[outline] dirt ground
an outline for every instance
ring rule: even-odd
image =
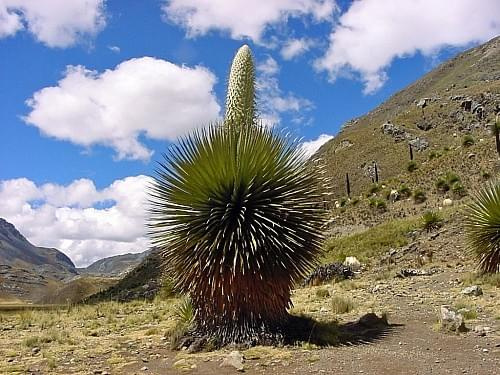
[[[287,347],[257,347],[241,351],[245,373],[252,374],[476,374],[500,374],[500,288],[497,283],[474,278],[472,260],[465,255],[460,241],[456,240],[460,229],[450,224],[439,235],[422,233],[415,240],[420,251],[433,251],[433,261],[422,268],[436,271],[432,275],[400,278],[394,276],[403,268],[414,266],[414,254],[404,254],[404,249],[397,250],[404,255],[395,264],[379,265],[378,260],[351,280],[298,289],[293,294],[294,307],[292,313],[310,316],[321,322],[334,322],[344,333],[353,330],[353,323],[366,313],[387,314],[389,326],[365,337],[361,336],[353,340],[340,340],[335,346],[319,348],[306,342]],[[169,349],[169,332],[175,324],[174,313],[177,299],[150,302],[110,303],[49,311],[0,312],[0,374],[205,374],[238,374],[235,367],[221,367],[222,360],[232,351],[227,349],[204,353],[189,354],[185,351],[173,351]],[[467,333],[442,332],[438,322],[439,312],[442,305],[465,309]],[[465,286],[479,283],[484,293],[480,296],[466,296],[461,293]],[[349,301],[350,308],[340,312],[333,301],[338,297]]]

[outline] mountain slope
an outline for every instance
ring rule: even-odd
[[[492,136],[489,127],[494,123],[496,114],[500,109],[500,36],[488,42],[465,52],[446,62],[403,90],[397,93],[377,108],[362,117],[352,120],[345,124],[337,136],[319,149],[315,156],[322,159],[327,166],[326,170],[331,179],[334,200],[346,194],[345,183],[346,173],[349,173],[351,190],[355,195],[366,192],[374,176],[375,161],[380,179],[386,181],[405,173],[409,159],[409,144],[412,144],[415,161],[419,165],[433,158],[461,148],[465,136],[470,135],[476,143],[483,141],[491,144]],[[495,157],[493,141],[492,152],[486,157]],[[462,160],[457,160],[456,168],[460,169]],[[485,167],[492,168],[491,162]],[[463,173],[470,172],[464,169]]]
[[[0,264],[29,270],[36,269],[37,273],[58,279],[77,274],[75,266],[69,257],[58,250],[53,248],[36,247],[27,240],[12,224],[1,218],[0,219]]]
[[[165,270],[163,266],[163,260],[159,251],[152,249],[139,265],[132,270],[114,285],[107,289],[93,295],[89,297],[86,301],[91,303],[108,300],[127,301],[135,299],[152,299],[160,290],[164,282],[164,274]]]
[[[0,218],[0,296],[4,295],[2,299],[19,298],[26,300],[32,300],[39,297],[40,293],[49,293],[59,285],[62,280],[78,275],[74,263],[65,255],[56,249],[33,246],[10,222]]]
[[[145,251],[141,253],[131,253],[109,257],[101,259],[84,268],[78,268],[78,272],[83,275],[88,275],[104,277],[118,277],[124,275],[140,264],[143,259],[149,254],[149,251]]]

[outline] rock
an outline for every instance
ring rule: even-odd
[[[399,200],[400,196],[398,190],[392,189],[389,195],[389,199],[391,202],[395,202],[395,201]]]
[[[40,352],[40,348],[38,347],[34,347],[35,348],[32,348],[31,352],[33,353],[31,354],[36,354]]]
[[[398,277],[403,278],[415,276],[429,276],[434,274],[435,273],[440,272],[436,269],[425,270],[421,269],[402,269],[395,275]]]
[[[332,280],[342,280],[352,278],[354,274],[351,268],[345,266],[341,263],[336,262],[328,264],[319,266],[313,270],[313,272],[303,281],[302,286],[315,286],[319,285],[324,282]]]
[[[480,336],[485,336],[493,331],[491,327],[478,325],[473,328],[473,331]]]
[[[408,143],[412,145],[413,148],[417,151],[423,151],[429,147],[429,143],[426,139],[418,137],[416,137],[416,138],[408,142]]]
[[[476,285],[473,285],[462,290],[461,293],[462,294],[469,296],[479,296],[483,294],[483,292],[480,286]]]
[[[426,104],[432,100],[429,98],[422,98],[418,101],[417,106],[417,107],[424,108],[428,105]]]
[[[361,268],[361,264],[357,258],[353,256],[347,256],[343,264],[345,265],[343,266],[349,267],[351,270],[355,272],[360,270]]]
[[[469,153],[467,156],[468,159],[471,159],[476,157],[476,154],[474,153]]]
[[[382,126],[382,132],[394,138],[395,141],[397,142],[412,138],[411,134],[402,129],[398,126],[389,122],[388,123],[384,123]]]
[[[422,120],[423,121],[419,121],[416,126],[420,129],[424,131],[427,131],[431,129],[432,128],[432,124],[430,122]]]
[[[352,146],[353,144],[350,140],[346,139],[344,140],[342,140],[337,147],[336,147],[334,152],[336,153]]]
[[[388,324],[386,316],[379,317],[374,313],[368,313],[359,318],[358,323],[366,327],[372,328],[382,326],[387,326]]]
[[[463,332],[467,331],[464,322],[463,316],[459,313],[452,310],[449,306],[443,305],[440,310],[441,314],[440,319],[441,325],[441,329],[448,331],[457,332]]]
[[[451,206],[453,205],[453,200],[449,198],[445,198],[447,199],[444,199],[442,205],[444,206],[442,207]]]
[[[221,367],[233,367],[238,371],[244,371],[244,367],[243,365],[244,359],[242,354],[238,351],[232,351],[229,355],[224,358],[220,366]]]
[[[148,371],[148,367],[145,366],[141,368],[141,371]]]

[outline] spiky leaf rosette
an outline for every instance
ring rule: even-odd
[[[225,124],[229,126],[241,126],[247,124],[253,124],[256,122],[255,85],[255,76],[253,60],[251,50],[247,45],[243,45],[237,52],[232,62],[229,77],[226,100],[225,119]]]
[[[488,184],[473,197],[473,202],[467,207],[465,226],[467,231],[469,246],[475,253],[478,259],[479,268],[482,272],[493,273],[500,271],[500,180]]]
[[[319,176],[307,167],[301,151],[293,141],[270,130],[256,126],[246,127],[239,130],[220,126],[196,131],[172,147],[159,167],[151,190],[150,227],[153,244],[162,249],[166,262],[171,269],[178,288],[183,292],[190,294],[195,311],[197,326],[204,334],[215,335],[222,343],[241,342],[254,339],[261,332],[268,332],[282,325],[288,319],[287,310],[291,305],[290,292],[295,280],[304,277],[314,264],[321,250],[321,228],[324,220],[319,189]]]

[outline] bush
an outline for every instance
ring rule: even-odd
[[[413,198],[415,203],[417,203],[417,204],[425,202],[427,198],[425,192],[421,190],[416,190],[414,193]]]
[[[441,155],[441,153],[435,151],[431,151],[429,154],[429,160],[432,160],[440,157]]]
[[[443,192],[449,191],[451,187],[455,184],[460,182],[460,177],[456,174],[453,172],[449,172],[444,175],[445,176],[438,177],[440,178],[436,181],[435,185],[438,191]]]
[[[464,147],[468,147],[474,145],[475,142],[473,137],[471,135],[467,135],[463,137],[462,144]]]
[[[398,190],[398,194],[399,193],[401,197],[407,198],[411,196],[411,190],[407,185],[403,184],[402,184]]]
[[[325,298],[330,296],[328,289],[324,288],[320,288],[316,290],[316,296],[320,298]]]
[[[456,174],[453,172],[448,172],[445,176],[446,181],[450,184],[450,185],[460,181],[460,177]]]
[[[375,183],[371,185],[369,189],[369,194],[371,195],[375,194],[381,190],[382,188],[380,184],[376,183]]]
[[[443,220],[440,214],[436,212],[432,211],[427,211],[422,215],[421,220],[421,224],[422,228],[429,232],[436,229],[440,228],[443,224]]]
[[[358,197],[355,197],[351,199],[350,204],[354,206],[358,204],[360,200]]]
[[[466,194],[466,190],[464,186],[459,182],[455,182],[452,186],[451,190],[455,196],[460,198],[465,196]]]
[[[382,211],[385,211],[387,206],[386,207],[386,202],[380,199],[376,198],[372,198],[369,202],[370,207],[372,207]]]
[[[412,172],[418,169],[417,164],[415,161],[410,161],[407,165],[407,170],[408,172]]]
[[[342,314],[347,313],[353,310],[355,306],[354,305],[353,301],[351,299],[340,296],[334,296],[332,299],[331,305],[332,307],[332,311],[337,314]]]
[[[489,183],[473,197],[473,201],[469,205],[466,212],[465,226],[468,238],[468,246],[475,254],[477,258],[479,269],[485,273],[496,273],[500,271],[500,180]]]
[[[449,190],[450,188],[449,184],[447,182],[444,178],[440,177],[436,182],[435,185],[438,191],[443,192],[445,192]]]

